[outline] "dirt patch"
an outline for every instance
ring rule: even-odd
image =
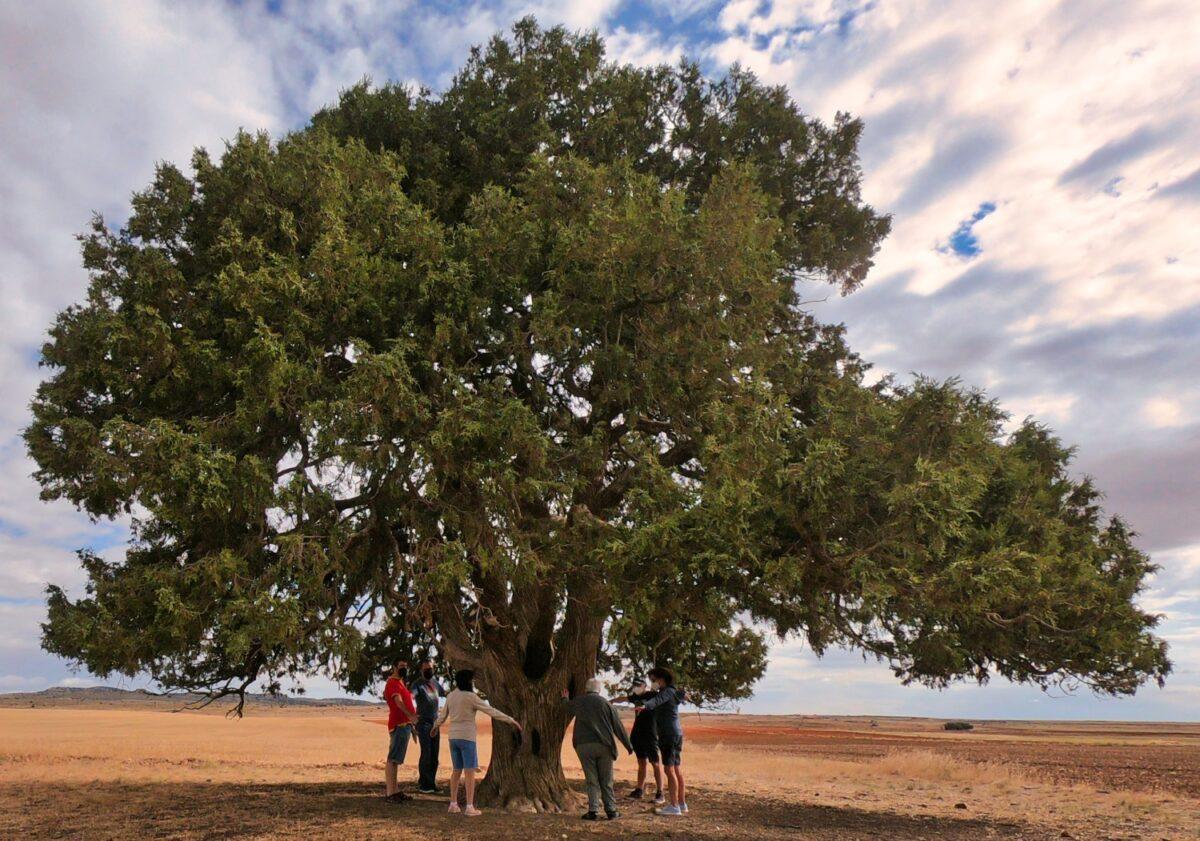
[[[893,743],[913,740],[913,736],[889,733],[866,734],[847,730],[824,729],[758,725],[750,728],[740,727],[734,721],[727,724],[714,724],[702,723],[689,726],[686,731],[689,737],[702,741],[725,742],[744,744],[766,743],[771,744],[792,741],[803,744],[828,742]]]
[[[1200,797],[1200,747],[1184,745],[1068,744],[1059,742],[990,740],[973,744],[960,741],[850,734],[834,740],[810,736],[739,739],[732,735],[713,740],[728,745],[751,746],[774,753],[866,760],[885,756],[898,749],[931,751],[951,757],[976,762],[1010,762],[1061,784],[1087,783],[1100,788],[1174,793],[1191,797]]]
[[[918,719],[886,720],[877,729],[864,722],[855,727],[836,726],[842,721],[805,718],[706,716],[684,722],[689,740],[699,744],[752,747],[773,753],[865,760],[885,756],[898,749],[930,751],[966,761],[1013,763],[1061,784],[1085,783],[1101,788],[1173,793],[1200,798],[1200,726],[1174,724],[985,722],[969,733],[942,733],[939,721]]]

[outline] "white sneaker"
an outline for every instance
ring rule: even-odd
[[[686,803],[682,803],[678,808],[679,808],[681,814],[688,814],[688,807]]]
[[[457,802],[450,802],[448,809],[448,813],[457,814],[461,812],[461,809]]]
[[[663,816],[678,816],[683,815],[679,807],[671,805],[673,806],[665,806],[655,810],[655,814]]]

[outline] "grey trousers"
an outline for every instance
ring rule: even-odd
[[[588,810],[597,813],[602,802],[605,812],[617,812],[613,784],[613,767],[614,761],[609,747],[596,743],[587,743],[576,746],[576,751],[584,771],[588,800]]]

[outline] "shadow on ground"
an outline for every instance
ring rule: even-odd
[[[100,783],[56,786],[38,783],[0,785],[0,837],[26,840],[58,838],[116,839],[147,838],[211,839],[244,837],[314,839],[423,839],[457,836],[472,839],[520,839],[524,841],[560,841],[564,838],[639,839],[855,839],[942,839],[1028,838],[1041,837],[1029,828],[968,818],[920,817],[842,807],[791,804],[757,797],[693,789],[692,815],[682,818],[658,818],[641,805],[626,808],[618,821],[585,823],[576,815],[518,815],[488,810],[480,819],[446,814],[444,798],[419,799],[397,806],[383,802],[377,786],[365,783],[263,784],[223,783]]]

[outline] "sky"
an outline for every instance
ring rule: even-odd
[[[477,2],[196,2],[133,0],[118,3],[47,1],[36,4],[0,3],[0,458],[0,692],[99,682],[39,650],[47,581],[78,593],[83,579],[73,552],[82,547],[119,557],[127,533],[124,523],[91,522],[65,503],[42,503],[20,436],[39,377],[38,350],[55,313],[81,298],[87,282],[74,237],[97,211],[117,226],[127,217],[129,195],[147,183],[158,160],[186,163],[196,145],[216,150],[241,127],[285,133],[364,76],[443,88],[471,48],[528,13],[549,24],[601,31],[613,59],[643,64],[695,59],[712,75],[740,62],[768,83],[786,85],[803,110],[824,120],[844,110],[863,118],[864,196],[893,217],[893,228],[863,289],[847,297],[813,287],[811,308],[824,320],[845,322],[851,345],[883,373],[953,377],[987,388],[1018,420],[1032,414],[1077,446],[1076,472],[1093,476],[1161,568],[1141,602],[1158,613],[1176,666],[1165,690],[1150,686],[1127,700],[1039,690],[998,682],[939,690],[900,686],[885,665],[842,651],[818,660],[797,640],[776,643],[766,675],[742,711],[1021,718],[1196,719],[1200,716],[1200,98],[1200,4],[1150,1],[820,0]],[[327,680],[307,684],[313,694],[339,694]]]

